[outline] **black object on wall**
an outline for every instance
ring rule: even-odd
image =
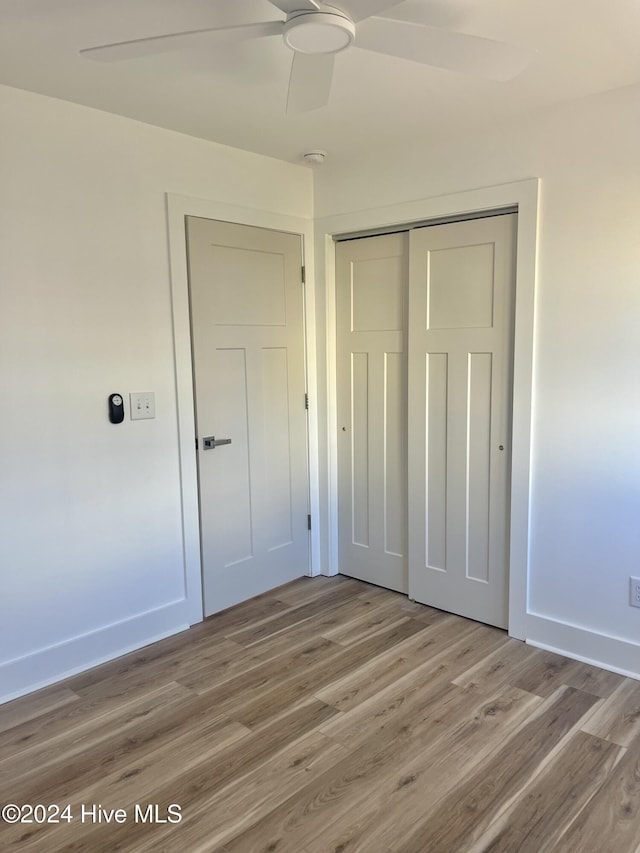
[[[112,424],[120,424],[124,419],[124,404],[123,395],[116,393],[110,395],[108,399],[109,411],[109,419]]]

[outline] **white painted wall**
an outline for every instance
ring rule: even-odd
[[[606,94],[495,127],[483,127],[461,139],[419,139],[384,155],[361,156],[355,169],[328,161],[315,179],[316,217],[330,217],[356,210],[379,210],[380,221],[386,221],[390,209],[405,202],[540,176],[541,194],[535,348],[528,640],[640,675],[640,610],[629,607],[629,575],[640,575],[640,310],[638,214],[640,207],[640,89],[636,87]],[[324,295],[318,290],[317,316],[325,316]]]
[[[312,215],[312,175],[308,169],[209,143],[94,110],[0,86],[0,394],[2,400],[0,502],[0,701],[187,626],[183,563],[176,400],[165,192],[171,192],[304,218]],[[148,390],[156,394],[156,419],[111,425],[107,417],[107,395]]]

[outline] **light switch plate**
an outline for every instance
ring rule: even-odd
[[[132,420],[155,418],[155,396],[154,392],[136,392],[129,394],[130,402],[130,416]]]

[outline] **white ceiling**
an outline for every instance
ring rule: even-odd
[[[512,115],[530,113],[545,106],[640,82],[640,0],[408,0],[393,9],[393,16],[509,43],[531,53],[531,62],[520,76],[507,83],[491,82],[353,48],[337,55],[331,100],[327,107],[310,113],[285,115],[285,104],[292,53],[277,36],[230,45],[210,37],[190,49],[114,63],[95,62],[78,55],[82,48],[166,33],[284,18],[267,0],[0,0],[0,83],[69,100],[196,136],[295,162],[306,149],[324,148],[332,159],[353,159],[365,148],[390,146],[402,139],[458,132]]]

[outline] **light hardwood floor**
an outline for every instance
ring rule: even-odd
[[[300,580],[216,616],[185,633],[0,707],[0,802],[69,805],[70,823],[9,825],[0,821],[0,851],[144,851],[247,853],[453,853],[488,851],[508,853],[637,853],[640,849],[640,683],[526,646],[498,630],[410,602],[404,597],[346,578]],[[158,805],[158,818],[166,818],[169,804],[181,806],[181,823],[136,822],[136,806]],[[122,808],[126,823],[106,822],[110,809]],[[84,807],[101,807],[102,822],[96,824]]]

